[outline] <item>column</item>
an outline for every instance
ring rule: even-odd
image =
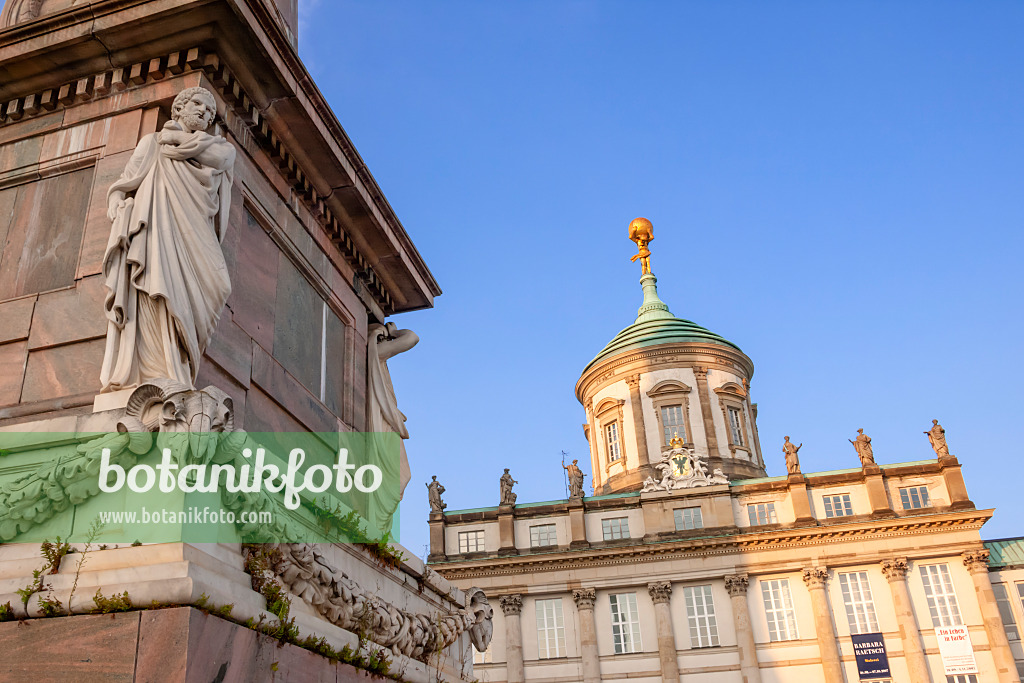
[[[706,441],[709,453],[709,460],[716,459],[720,462],[721,455],[719,452],[711,405],[709,395],[709,387],[707,379],[708,368],[694,365],[693,370],[697,383],[698,395],[701,408]]]
[[[932,680],[920,637],[920,630],[915,618],[906,579],[908,564],[906,558],[897,558],[890,560],[882,560],[881,565],[882,571],[889,583],[905,658],[911,681],[923,683],[931,683]]]
[[[760,683],[760,674],[747,599],[748,579],[747,575],[725,576],[725,584],[730,596],[735,625],[735,630],[740,662],[740,669],[743,683]]]
[[[973,579],[987,635],[997,672],[997,680],[1009,683],[1021,683],[1016,670],[1014,658],[1009,646],[990,580],[988,568],[989,550],[983,548],[962,553],[962,558]]]
[[[676,646],[670,604],[672,585],[669,581],[648,583],[648,588],[650,596],[654,604],[660,662],[663,683],[679,683],[679,673]]]
[[[583,675],[583,683],[601,683],[601,676],[597,642],[596,623],[594,615],[594,604],[596,597],[596,590],[592,588],[573,589],[573,598],[578,610],[579,620],[581,652]]]
[[[525,678],[520,614],[522,606],[522,596],[518,594],[500,596],[500,604],[505,616],[506,638],[506,662],[508,683],[524,683]]]
[[[828,596],[825,588],[828,577],[828,569],[823,567],[803,569],[803,579],[809,590],[814,616],[816,633],[818,639],[825,679],[830,683],[843,683],[844,678],[837,638],[834,627]]]
[[[626,381],[629,388],[631,409],[638,453],[639,466],[642,471],[649,470],[649,457],[644,417],[639,388],[640,374],[627,376]]]

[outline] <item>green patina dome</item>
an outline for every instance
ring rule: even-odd
[[[669,310],[667,305],[659,299],[656,287],[657,280],[653,274],[646,274],[641,279],[644,295],[644,299],[635,322],[618,333],[586,367],[584,373],[600,361],[624,352],[664,344],[692,342],[716,344],[740,351],[739,347],[726,339],[688,320],[677,318]]]

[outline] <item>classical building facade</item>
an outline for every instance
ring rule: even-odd
[[[853,440],[860,466],[807,474],[800,471],[796,444],[786,445],[787,476],[766,477],[750,390],[753,365],[736,345],[688,321],[675,318],[659,298],[648,261],[641,282],[644,298],[636,321],[616,336],[583,371],[576,390],[586,414],[595,496],[452,511],[436,506],[431,514],[431,566],[457,586],[479,585],[502,609],[490,650],[477,656],[475,674],[483,681],[585,682],[612,681],[748,683],[889,681],[904,683],[1019,682],[1021,597],[1024,593],[1020,544],[984,544],[978,532],[994,511],[977,508],[968,495],[957,458],[949,453],[940,424],[932,428],[935,459],[877,465],[867,435]]]

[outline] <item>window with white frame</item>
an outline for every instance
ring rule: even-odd
[[[732,443],[737,446],[745,446],[742,425],[743,425],[741,409],[728,405],[727,410],[729,421],[730,432],[732,437]]]
[[[946,676],[947,683],[978,683],[978,679],[976,675],[972,674],[965,675],[954,675]]]
[[[677,436],[685,442],[687,440],[683,410],[682,404],[661,406],[661,412],[664,442],[666,445],[670,444],[671,440]]]
[[[754,526],[777,523],[777,517],[774,502],[750,504],[746,505],[750,525]]]
[[[993,583],[992,585],[997,605],[1007,636],[1008,640],[1020,640],[1020,635],[1013,612],[1012,603],[1005,583]]]
[[[622,516],[621,518],[601,519],[602,527],[603,540],[613,540],[625,538],[629,538],[628,518]]]
[[[916,509],[930,507],[930,501],[927,486],[914,486],[912,487],[903,487],[899,488],[899,494],[903,509]]]
[[[620,443],[619,439],[618,426],[618,422],[613,422],[605,426],[609,462],[613,462],[618,461],[621,457]]]
[[[1017,583],[1016,585],[1017,595],[1020,601],[1021,607],[1024,611],[1024,583]]]
[[[850,494],[846,493],[824,496],[823,499],[826,517],[830,518],[847,516],[851,516],[853,512],[852,504]]]
[[[689,625],[691,647],[695,648],[719,646],[719,640],[717,624],[710,585],[700,586],[683,587]]]
[[[640,629],[636,597],[636,593],[610,594],[611,618],[614,651],[616,654],[636,652],[641,651]]]
[[[535,601],[535,606],[538,634],[539,659],[545,659],[565,656],[565,639],[564,624],[561,597],[552,599],[539,599]]]
[[[919,565],[920,572],[931,617],[933,627],[963,625],[954,588],[947,563],[934,565]]]
[[[676,530],[687,530],[703,528],[702,516],[700,507],[687,507],[685,508],[678,508],[674,510],[675,526]]]
[[[760,580],[765,611],[767,620],[770,641],[774,642],[779,641],[794,640],[798,638],[796,618],[788,579]]]
[[[867,572],[851,572],[849,573],[839,573],[840,584],[851,633],[856,634],[874,633],[880,631],[875,611]]]
[[[492,640],[483,652],[478,651],[473,647],[473,660],[474,664],[487,664],[493,662],[491,647],[493,640]]]
[[[485,532],[482,530],[476,530],[472,531],[458,532],[459,552],[463,554],[475,552],[479,552],[484,550],[484,542]]]
[[[530,531],[531,547],[540,547],[557,545],[556,524],[545,524],[541,525],[530,526]]]

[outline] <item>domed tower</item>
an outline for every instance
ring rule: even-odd
[[[651,271],[648,245],[653,239],[653,226],[646,218],[637,218],[629,225],[629,235],[640,251],[632,259],[641,261],[643,301],[635,321],[616,335],[585,368],[576,386],[576,395],[587,413],[584,428],[590,446],[596,495],[638,490],[646,477],[655,474],[652,464],[658,462],[676,436],[708,461],[710,471],[718,467],[732,480],[766,476],[756,426],[756,404],[750,403],[749,384],[754,370],[752,361],[733,343],[688,320],[675,317],[657,295],[656,278]]]

